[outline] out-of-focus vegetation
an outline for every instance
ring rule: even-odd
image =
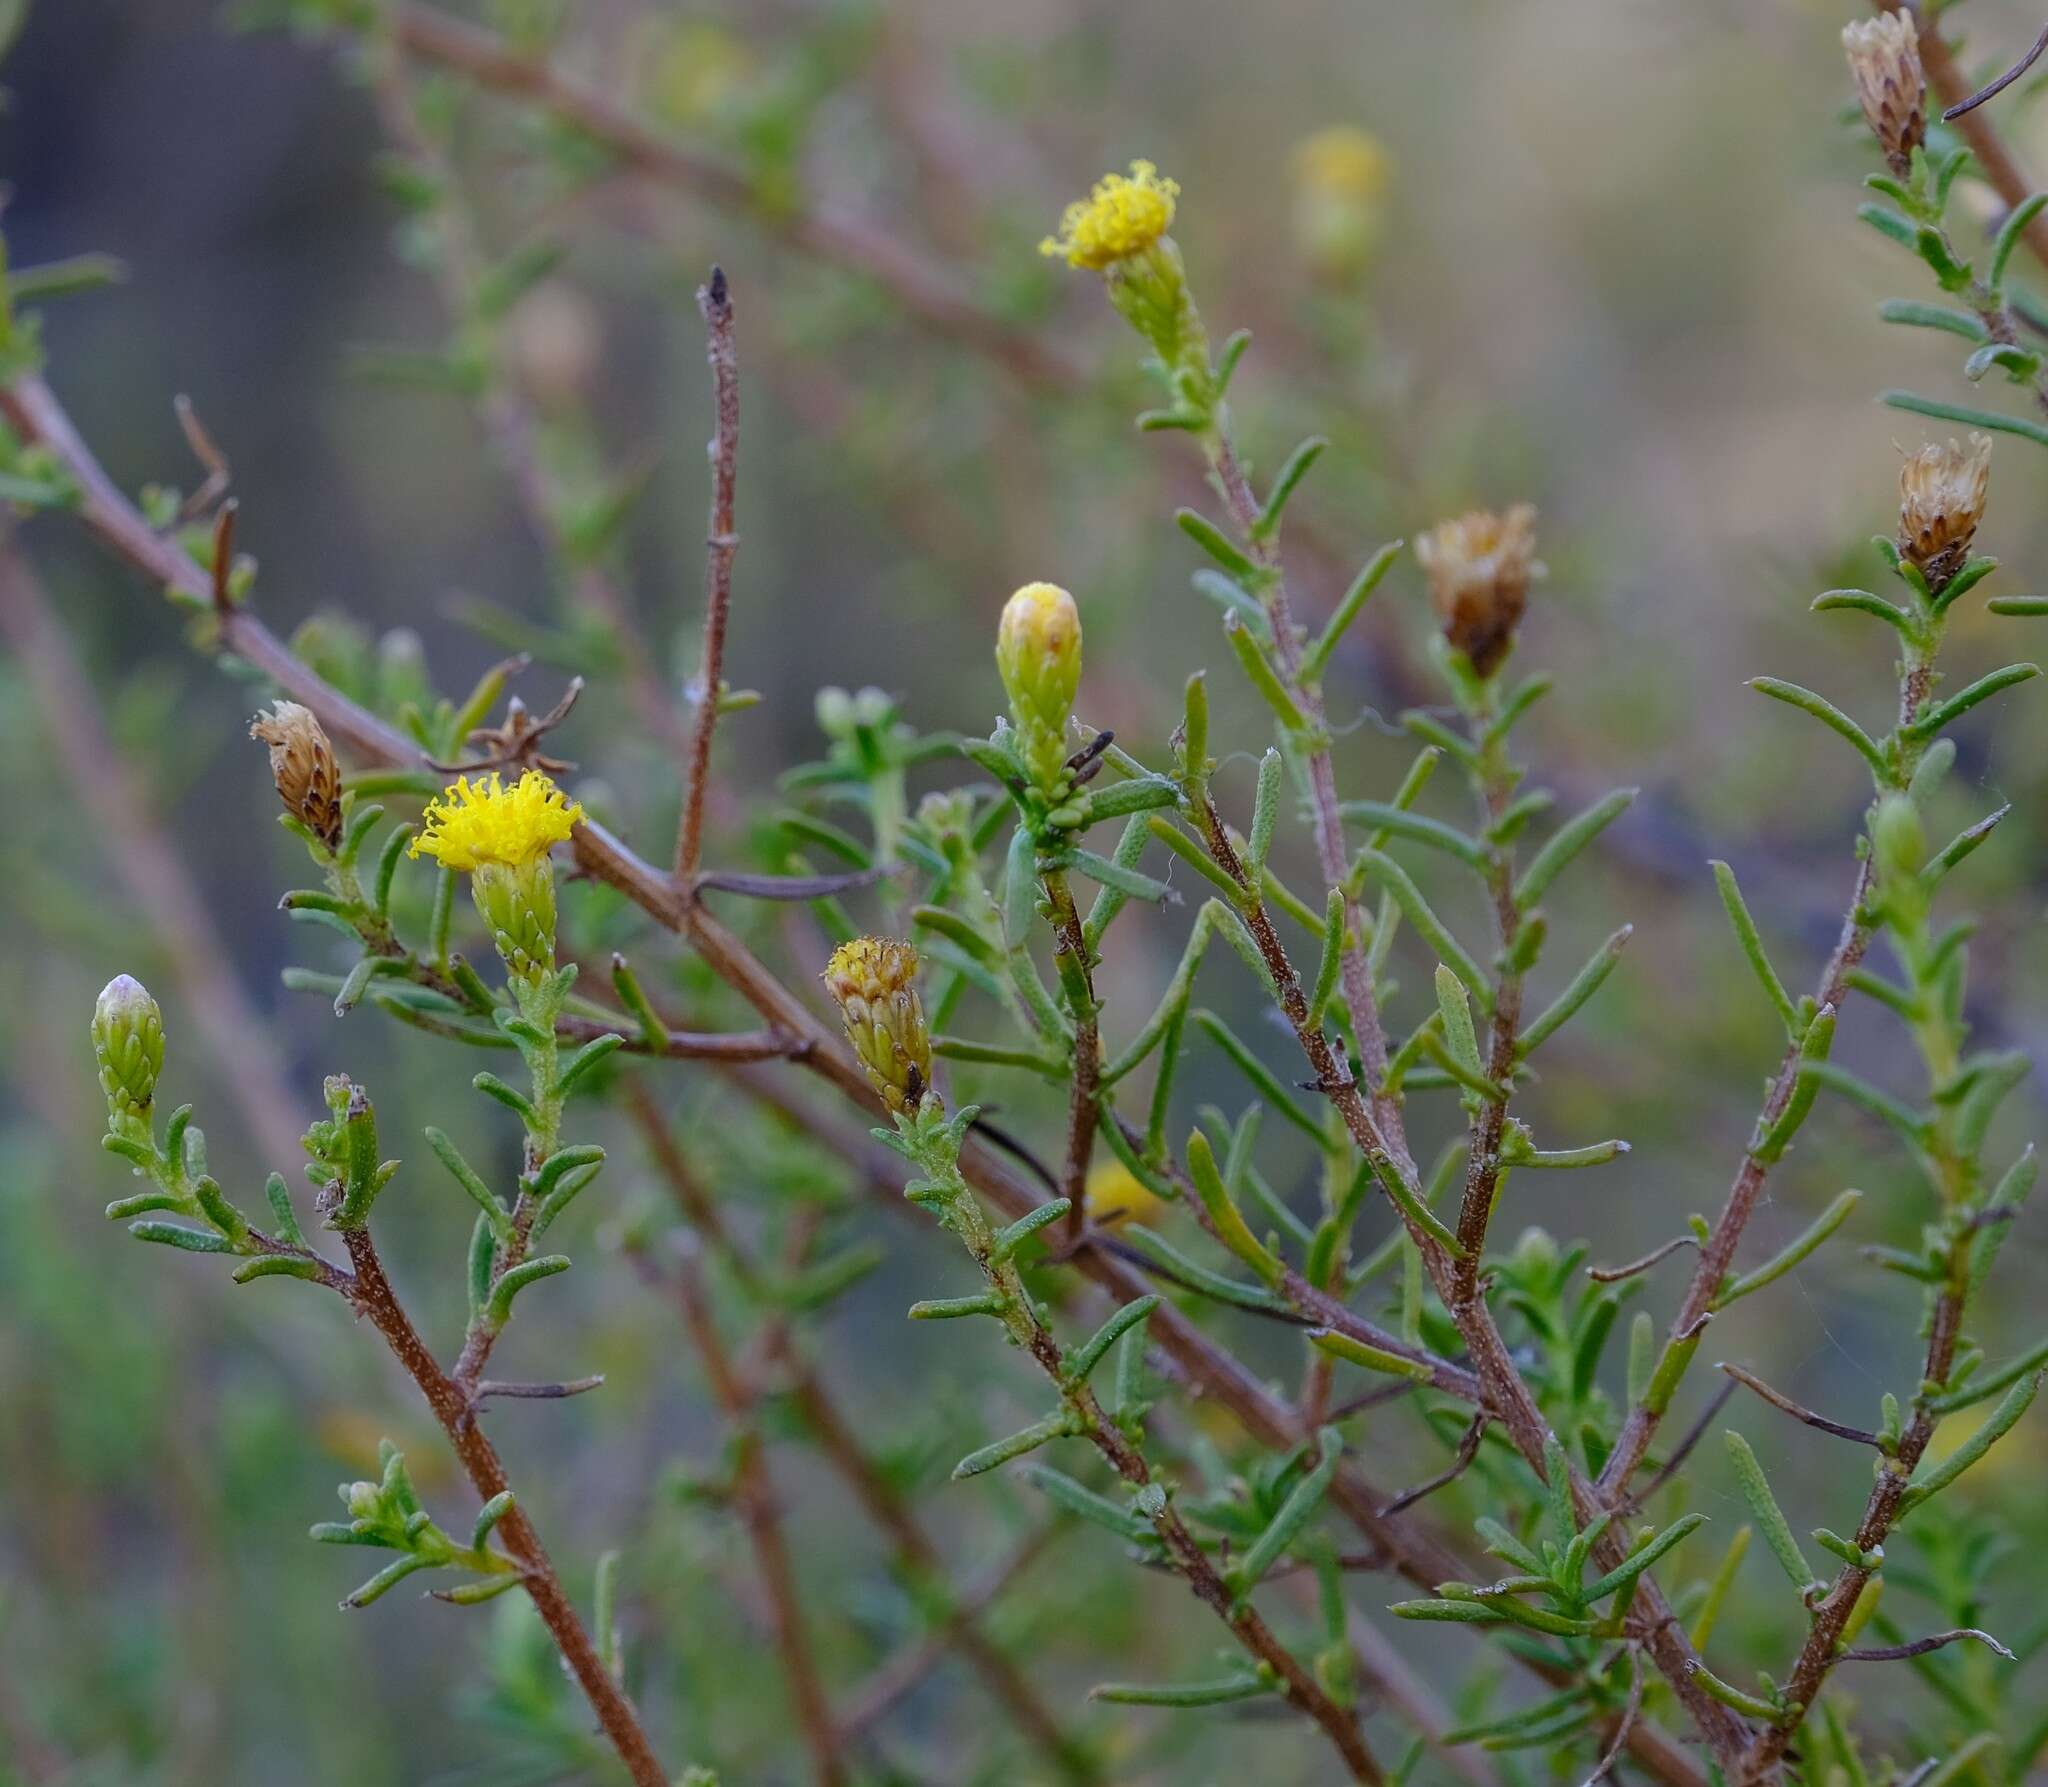
[[[1005,699],[991,658],[999,613],[1016,586],[1046,577],[1074,591],[1087,628],[1081,709],[1143,763],[1165,770],[1191,672],[1208,667],[1218,796],[1240,824],[1272,718],[1222,648],[1173,509],[1211,501],[1178,437],[1134,432],[1156,396],[1096,285],[1037,252],[1071,194],[1148,155],[1179,179],[1177,234],[1218,343],[1242,325],[1255,341],[1232,387],[1239,439],[1263,483],[1310,433],[1331,444],[1289,509],[1294,600],[1313,629],[1377,545],[1477,505],[1533,503],[1546,566],[1515,667],[1558,692],[1517,736],[1573,813],[1618,781],[1642,792],[1549,901],[1550,955],[1581,961],[1623,919],[1636,927],[1622,966],[1523,1092],[1541,1134],[1627,1137],[1633,1152],[1596,1173],[1524,1173],[1493,1235],[1521,1273],[1546,1265],[1524,1228],[1587,1239],[1595,1261],[1627,1261],[1718,1208],[1784,1039],[1731,938],[1708,859],[1731,863],[1793,990],[1833,945],[1868,779],[1852,754],[1743,681],[1767,672],[1824,690],[1843,709],[1885,715],[1896,700],[1888,646],[1857,615],[1807,613],[1818,591],[1880,585],[1901,450],[1936,425],[1875,403],[1882,388],[1978,400],[1940,332],[1885,328],[1878,302],[1925,297],[1918,268],[1854,216],[1875,160],[1842,64],[1843,6],[1173,3],[725,7],[500,0],[460,10],[519,57],[541,57],[690,159],[635,167],[529,97],[488,89],[420,44],[393,46],[380,7],[34,0],[1,67],[8,257],[16,268],[106,253],[122,264],[36,306],[50,383],[120,487],[172,525],[207,470],[174,393],[231,465],[252,601],[329,682],[391,716],[526,654],[512,687],[535,712],[589,684],[548,746],[591,812],[665,863],[699,657],[711,395],[694,292],[715,260],[737,308],[744,397],[729,682],[759,692],[720,723],[707,859],[761,874],[840,868],[817,825],[783,822],[791,807],[852,824],[817,764],[871,768],[897,717],[920,735],[985,734]],[[340,940],[292,924],[277,897],[305,880],[248,717],[273,691],[230,658],[191,648],[204,625],[60,515],[26,521],[0,579],[9,823],[0,835],[0,1781],[126,1784],[608,1779],[609,1755],[524,1598],[474,1610],[415,1600],[412,1586],[356,1612],[351,1556],[305,1542],[336,1485],[403,1449],[422,1497],[467,1533],[468,1488],[408,1384],[340,1309],[287,1282],[233,1286],[215,1262],[129,1245],[100,1215],[127,1170],[93,1145],[103,1125],[86,1034],[94,994],[118,970],[146,980],[164,1005],[168,1102],[198,1104],[227,1186],[295,1170],[296,1136],[343,1067],[373,1092],[401,1191],[378,1205],[385,1256],[416,1318],[451,1354],[471,1210],[417,1138],[438,1123],[473,1162],[516,1168],[504,1115],[467,1091],[470,1057],[369,1007],[286,990],[283,970],[343,970]],[[1164,1574],[1016,1477],[952,1485],[961,1456],[1044,1412],[1025,1363],[977,1325],[906,1323],[912,1300],[976,1289],[958,1248],[875,1184],[865,1120],[773,1062],[744,1071],[797,1101],[815,1135],[694,1063],[632,1063],[578,1115],[611,1153],[563,1245],[579,1268],[525,1305],[495,1367],[603,1387],[564,1401],[507,1401],[487,1421],[587,1614],[600,1556],[614,1546],[627,1680],[671,1767],[715,1764],[729,1783],[809,1779],[745,1519],[749,1459],[766,1459],[848,1781],[1335,1779],[1312,1725],[1260,1701],[1183,1714],[1091,1702],[1095,1683],[1215,1677],[1228,1636]],[[1894,1542],[1885,1618],[1984,1626],[2025,1654],[1960,1649],[1843,1669],[1829,1705],[1903,1768],[1990,1729],[1959,1781],[2021,1781],[2048,1519],[2027,1492],[2045,1443],[2024,1421],[1954,1493],[1947,1520]],[[1748,1264],[1863,1190],[1850,1236],[1716,1321],[1702,1364],[1736,1360],[1810,1407],[1874,1425],[1879,1395],[1916,1382],[1919,1290],[1855,1253],[1916,1247],[1927,1216],[1921,1182],[1888,1130],[1823,1100],[1752,1224]],[[1939,837],[2009,801],[2013,817],[1968,864],[1976,1048],[2039,1050],[2048,718],[2031,690],[1957,730]],[[1423,576],[1405,557],[1347,639],[1328,679],[1330,732],[1346,796],[1386,798],[1413,749],[1396,716],[1441,704]],[[756,1020],[618,894],[584,881],[563,888],[565,934],[602,991],[602,963],[629,949],[664,1010],[719,1029]],[[1347,1573],[1349,1596],[1450,1718],[1524,1703],[1531,1677],[1457,1627],[1395,1626],[1386,1603],[1417,1590]],[[1756,1404],[1731,1409],[1801,1534],[1852,1527],[1868,1461]],[[1119,1035],[1152,1010],[1208,887],[1178,865],[1188,905],[1121,919],[1097,986]],[[2040,594],[2042,448],[2000,441],[1980,542],[2002,561],[1991,593]],[[1271,1465],[1213,1399],[1178,1399],[1158,1419],[1179,1473],[1204,1494],[1268,1496]],[[1713,1644],[1715,1656],[1783,1668],[1804,1619],[1754,1547]],[[834,1465],[805,1383],[856,1414],[884,1493],[900,1491],[938,1561],[871,1518]],[[1056,1162],[1066,1096],[997,1067],[951,1071],[993,1122]],[[2027,1290],[2043,1261],[2037,1212],[1973,1309],[1995,1360],[2039,1337]],[[1204,968],[1201,997],[1290,1083],[1293,1041],[1227,952]],[[1399,1404],[1355,1435],[1375,1484],[1421,1481],[1445,1462],[1442,1438]],[[764,1387],[736,1434],[693,1346],[677,1287],[698,1284],[748,1381]],[[1947,641],[1951,686],[2026,653],[2029,624],[1959,603]],[[1088,1759],[1060,1761],[944,1622],[949,1596]],[[1972,77],[1994,71],[2039,27],[2006,0],[1943,21]],[[1225,1053],[1190,1041],[1171,1132],[1255,1097]],[[1696,1577],[1752,1506],[1718,1440],[1700,1449],[1690,1504],[1711,1516]],[[743,914],[806,984],[838,937],[832,909]],[[768,1283],[748,1285],[649,1149],[649,1111]],[[1304,1349],[1281,1324],[1203,1316],[1291,1396]],[[1893,1036],[1866,1002],[1835,1059],[1917,1096]],[[1312,1220],[1317,1161],[1269,1114],[1261,1169]],[[1420,1505],[1430,1531],[1469,1551],[1498,1469]],[[1533,1782],[1576,1773],[1430,1752],[1408,1778]],[[2023,163],[2048,166],[2048,113],[2022,84],[1996,121]],[[1950,227],[1973,250],[2004,205],[1962,170]],[[849,922],[903,930],[907,899],[885,889],[843,896]],[[1382,1761],[1407,1743],[1398,1697],[1362,1686]],[[905,770],[906,803],[976,777],[958,758]],[[1269,1596],[1277,1617],[1318,1629],[1307,1573]],[[1070,1344],[1102,1311],[1047,1275]],[[1300,827],[1276,844],[1276,865],[1306,888],[1314,858]],[[1689,1268],[1661,1266],[1641,1296],[1662,1325]],[[1428,1157],[1460,1125],[1447,1101],[1414,1120]],[[1429,999],[1428,964],[1404,960],[1405,1034]],[[401,877],[397,918],[427,925],[426,876]],[[1455,928],[1484,934],[1475,894],[1443,893]],[[1360,1257],[1395,1231],[1376,1199],[1359,1230]],[[1158,1227],[1191,1253],[1206,1245],[1184,1211]],[[849,1289],[805,1275],[873,1258]],[[2030,1077],[1998,1137],[2027,1131]]]

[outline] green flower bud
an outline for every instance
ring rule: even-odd
[[[891,1112],[915,1113],[931,1091],[932,1053],[926,1022],[915,983],[919,956],[910,944],[890,939],[867,937],[848,942],[835,951],[823,978],[840,1011],[848,1039],[875,1089]]]
[[[1873,817],[1871,829],[1878,870],[1882,879],[1889,882],[1916,877],[1926,861],[1927,845],[1919,813],[1913,801],[1905,795],[1891,794],[1881,800]]]
[[[996,657],[1032,778],[1042,790],[1055,789],[1068,752],[1067,729],[1082,670],[1082,635],[1077,609],[1069,592],[1055,585],[1038,581],[1022,587],[1009,599],[1001,617]]]
[[[100,1079],[111,1119],[147,1121],[164,1061],[164,1040],[160,1009],[145,987],[132,977],[122,973],[109,982],[97,999],[90,1031]]]
[[[474,901],[510,974],[529,982],[553,971],[557,914],[551,864],[545,855],[520,865],[481,862],[471,875]]]

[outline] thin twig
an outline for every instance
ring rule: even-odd
[[[1835,1436],[1881,1449],[1884,1444],[1883,1436],[1874,1432],[1831,1420],[1806,1407],[1741,1367],[1722,1361],[1717,1367],[1734,1381],[1749,1389],[1765,1401],[1808,1426]]]
[[[2007,1661],[2017,1661],[2014,1653],[2002,1642],[1987,1632],[1976,1628],[1957,1628],[1896,1646],[1842,1650],[1838,1655],[1839,1661],[1897,1661],[1921,1656],[1959,1641],[1972,1640],[1983,1643]]]
[[[1997,95],[2027,72],[2048,48],[2048,26],[2044,26],[2030,47],[2017,62],[1992,81],[1965,99],[1946,107],[1941,115],[1944,122],[1953,123]]]
[[[687,884],[699,864],[712,744],[723,697],[723,653],[732,595],[732,565],[740,541],[734,523],[740,414],[733,311],[726,274],[714,265],[708,283],[697,291],[697,305],[707,327],[707,357],[713,376],[715,425],[709,449],[712,477],[706,571],[706,605],[696,713],[685,766],[685,797],[673,873],[679,885]]]
[[[1611,1283],[1623,1281],[1647,1271],[1675,1252],[1687,1246],[1698,1247],[1698,1239],[1690,1234],[1683,1234],[1672,1238],[1643,1256],[1627,1264],[1614,1267],[1588,1266],[1584,1275],[1590,1280],[1600,1283]]]
[[[1434,1493],[1457,1479],[1475,1461],[1490,1415],[1483,1410],[1473,1416],[1459,1442],[1452,1463],[1437,1475],[1403,1492],[1384,1505],[1380,1511],[1383,1516],[1391,1516]]]

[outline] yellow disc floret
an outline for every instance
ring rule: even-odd
[[[1097,182],[1088,199],[1072,202],[1063,213],[1059,234],[1043,239],[1041,253],[1061,257],[1072,267],[1101,270],[1150,248],[1164,236],[1174,219],[1179,187],[1175,181],[1161,178],[1154,163],[1137,159],[1130,164],[1130,176],[1110,173]]]
[[[530,769],[508,788],[495,770],[473,782],[463,776],[426,807],[424,829],[409,845],[409,855],[429,854],[456,871],[474,871],[490,863],[519,869],[535,861],[568,837],[584,813],[580,803],[570,801],[545,774]]]

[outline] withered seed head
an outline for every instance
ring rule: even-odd
[[[1925,85],[1913,17],[1900,10],[1849,24],[1843,28],[1842,39],[1863,112],[1894,174],[1904,179],[1910,172],[1912,151],[1925,141]]]
[[[1947,584],[1966,561],[1985,508],[1992,443],[1988,435],[1972,432],[1966,445],[1954,441],[1924,445],[1906,458],[1900,475],[1900,516],[1897,543],[1902,558],[1917,567],[1935,592]]]
[[[1502,514],[1477,510],[1438,525],[1417,540],[1416,555],[1429,579],[1431,595],[1447,641],[1469,659],[1480,676],[1490,675],[1505,658],[1523,613],[1530,581],[1543,571],[1533,559],[1535,508],[1519,503]]]
[[[283,805],[331,849],[338,845],[342,835],[341,778],[331,742],[313,714],[301,704],[281,700],[251,721],[250,735],[268,746],[273,777]]]

